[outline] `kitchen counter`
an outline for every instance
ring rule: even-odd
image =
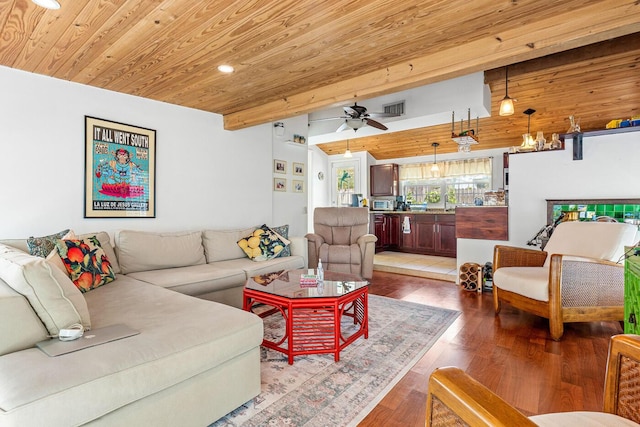
[[[455,215],[455,210],[433,209],[428,209],[424,211],[401,211],[393,210],[395,211],[370,210],[370,213],[379,214],[410,214],[414,215],[429,214],[438,214]]]

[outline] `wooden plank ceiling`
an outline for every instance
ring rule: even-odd
[[[480,121],[480,135],[483,148],[516,146],[526,128],[526,117],[518,113],[529,107],[538,110],[531,118],[532,130],[566,131],[570,112],[581,118],[582,129],[602,128],[609,119],[638,114],[639,86],[636,67],[640,50],[640,2],[633,0],[580,0],[548,1],[516,0],[443,0],[421,1],[374,0],[345,2],[340,0],[223,0],[212,2],[181,0],[59,0],[62,6],[58,11],[44,10],[28,0],[0,0],[0,65],[224,115],[226,129],[237,129],[365,99],[483,70],[492,91],[492,117]],[[366,149],[379,159],[413,156],[432,151],[424,147],[424,140],[447,140],[449,126],[427,128],[352,140],[351,150]],[[498,118],[497,106],[504,93],[504,66],[510,64],[509,94],[518,100],[514,117]],[[226,62],[237,69],[230,76],[219,73],[215,67]],[[342,143],[329,143],[320,147],[328,153],[343,151]],[[455,151],[455,144],[443,144],[441,152]]]

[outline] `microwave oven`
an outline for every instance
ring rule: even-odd
[[[386,211],[393,211],[394,209],[394,202],[393,200],[383,199],[373,199],[371,202],[371,210]]]

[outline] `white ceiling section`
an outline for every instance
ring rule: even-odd
[[[464,119],[464,129],[468,128],[467,120],[470,108],[471,120],[471,129],[476,127],[475,121],[476,117],[484,118],[490,116],[491,104],[491,95],[489,86],[484,83],[484,72],[478,72],[469,75],[413,89],[362,101],[357,104],[367,107],[368,113],[383,112],[384,106],[405,100],[405,114],[399,117],[385,118],[373,118],[388,127],[388,131],[383,131],[370,126],[363,127],[356,132],[350,129],[340,132],[335,132],[343,121],[338,119],[318,122],[311,122],[312,120],[343,116],[344,112],[341,106],[309,114],[309,144],[318,144],[380,134],[400,131],[447,123],[451,123],[453,110],[455,114],[455,129],[457,133],[460,129],[460,120]],[[354,103],[345,103],[345,107]]]

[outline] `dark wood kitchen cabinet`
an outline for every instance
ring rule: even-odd
[[[378,239],[375,246],[376,251],[392,248],[396,248],[399,246],[400,230],[400,218],[398,215],[384,214],[379,213],[377,214],[371,214],[370,228],[370,232],[375,235]]]
[[[398,187],[399,183],[398,178],[398,164],[382,164],[380,165],[374,165],[370,166],[370,189],[371,197],[390,196],[398,196]]]
[[[405,217],[408,217],[410,228],[410,233],[405,233],[401,231],[402,235],[400,245],[400,250],[407,252],[451,257],[455,257],[457,250],[457,242],[455,232],[455,215],[447,214],[417,214],[413,215],[401,215],[401,228]]]
[[[415,249],[415,230],[414,221],[415,215],[407,214],[403,214],[399,216],[400,220],[399,231],[400,235],[399,240],[399,246],[402,251],[409,252],[413,252]],[[404,229],[404,225],[408,220],[409,232],[405,233]]]

